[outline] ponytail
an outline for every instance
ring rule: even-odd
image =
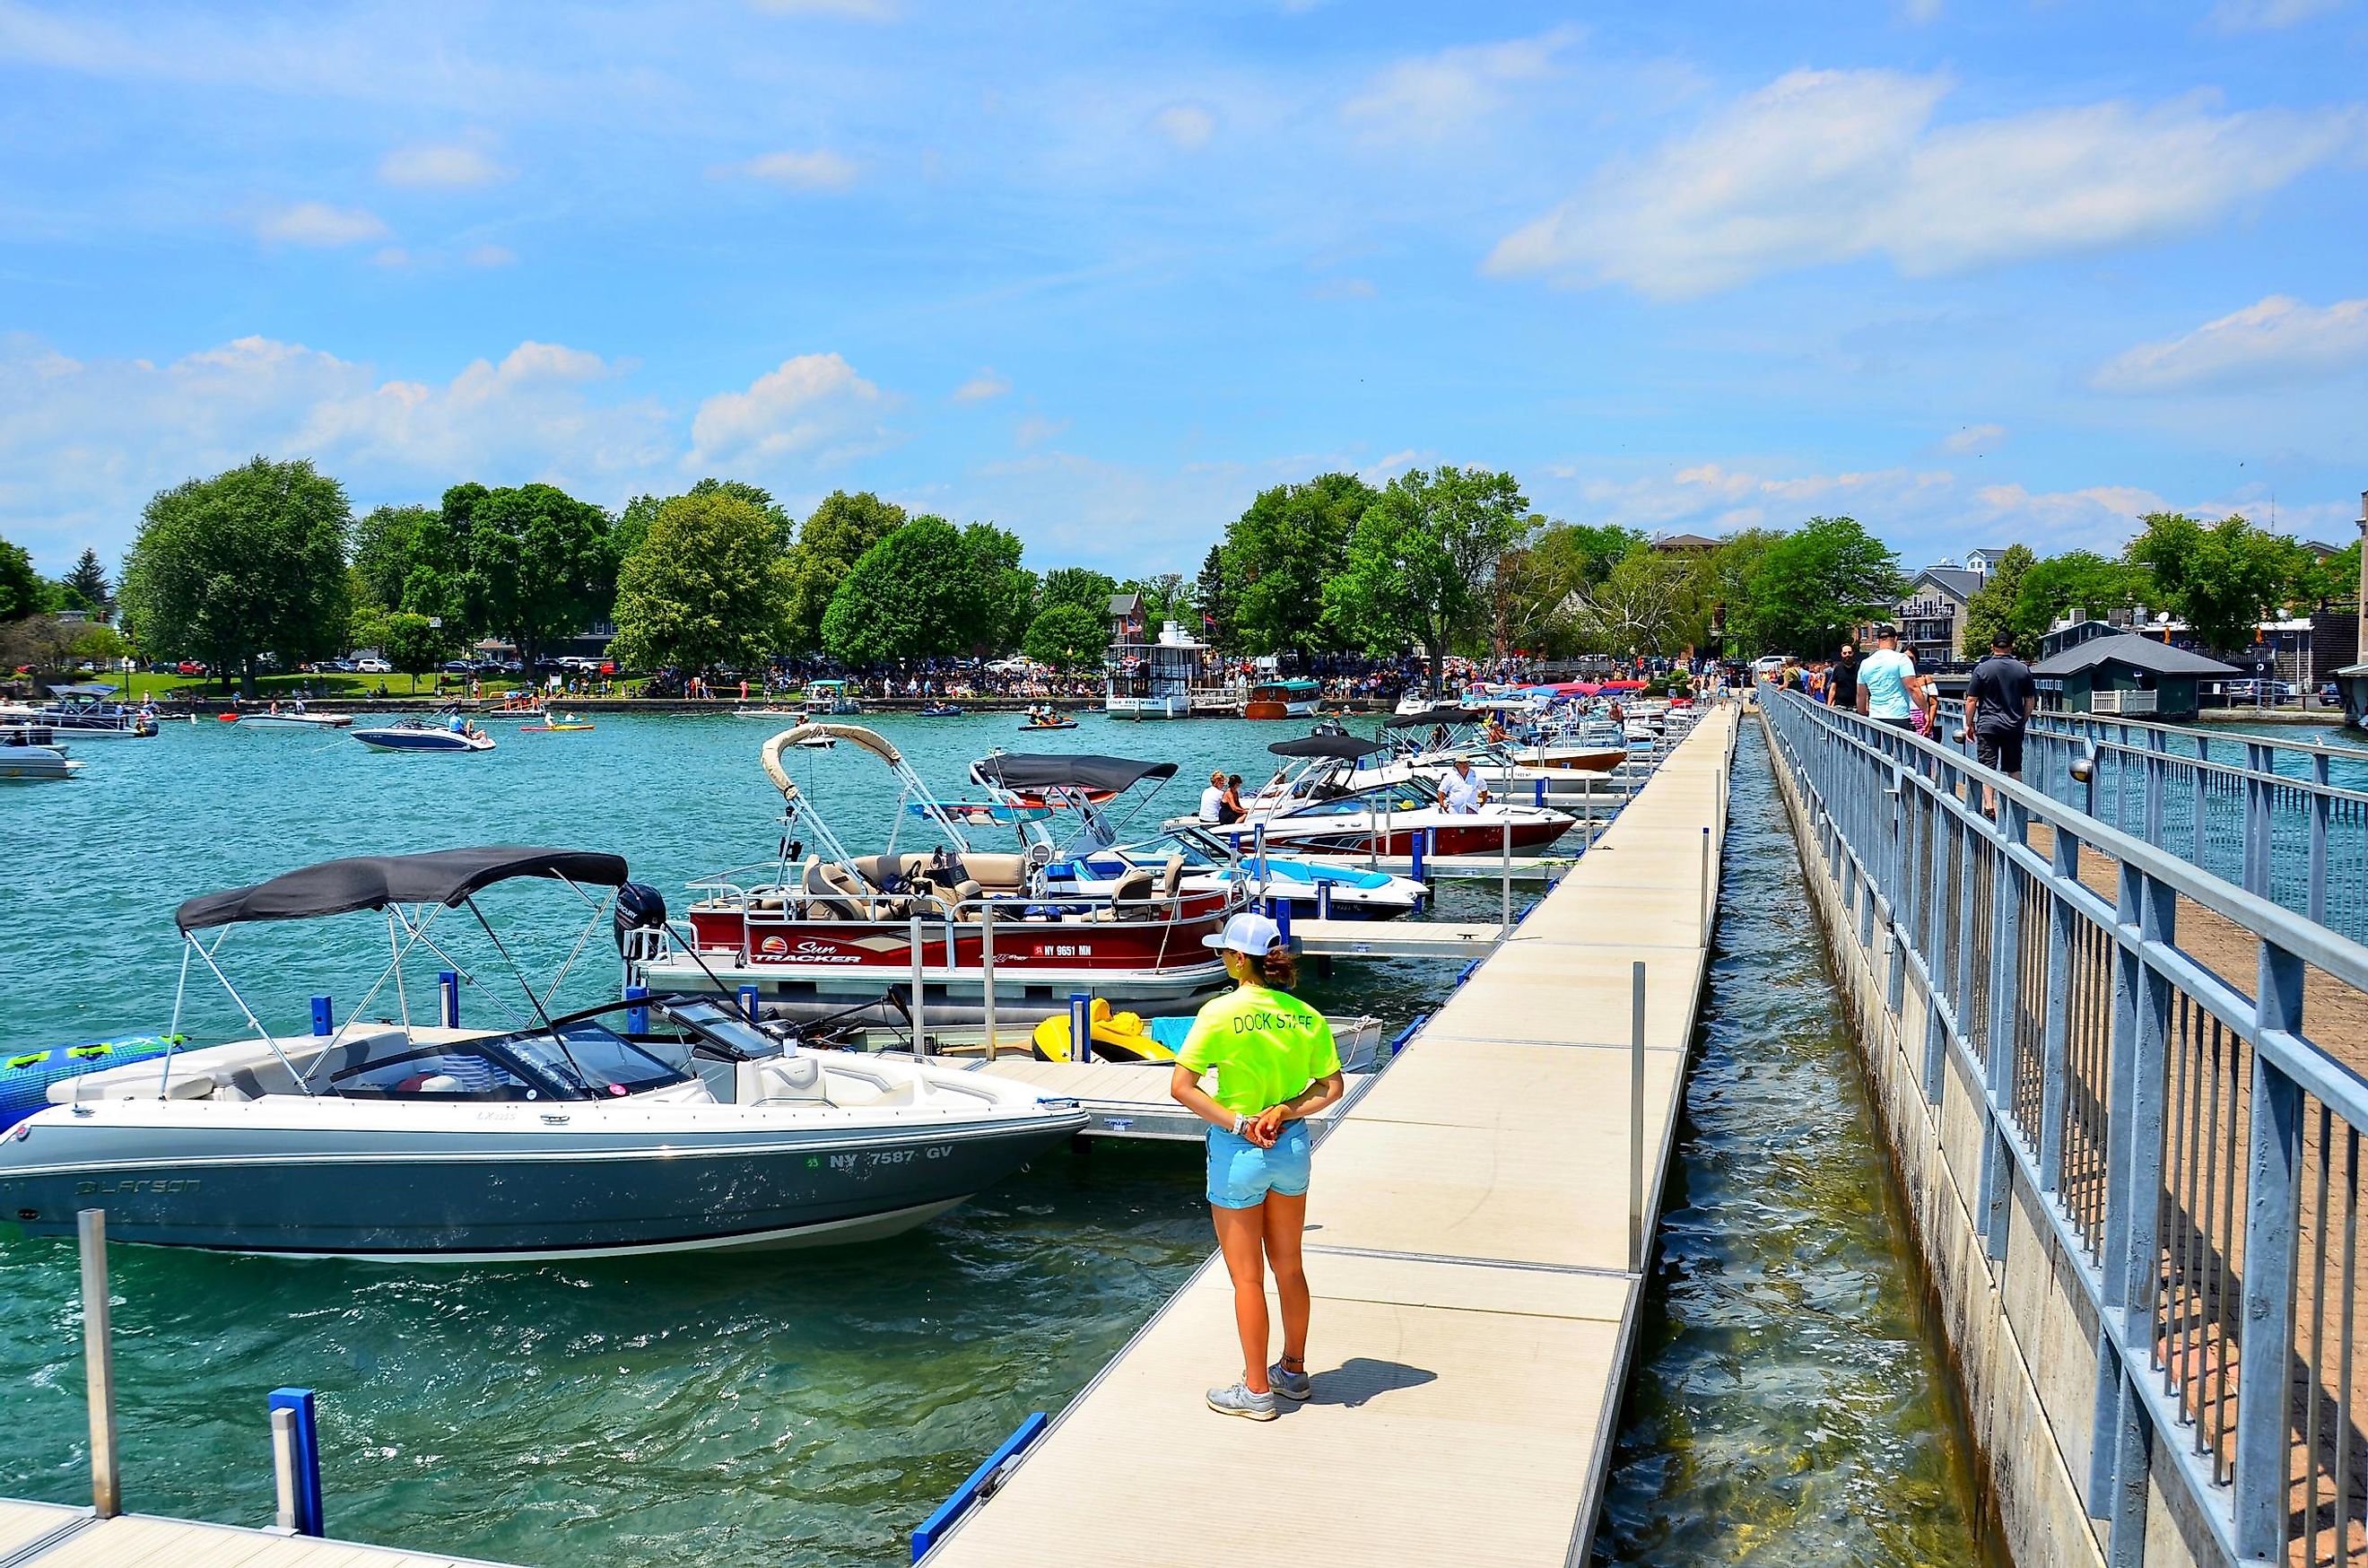
[[[1298,980],[1296,956],[1288,946],[1277,946],[1255,961],[1261,983],[1270,989],[1287,992],[1295,990]]]

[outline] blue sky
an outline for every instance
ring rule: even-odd
[[[1703,533],[1847,511],[1921,563],[1984,544],[2115,547],[2153,506],[2276,513],[2287,532],[2347,541],[2368,457],[2368,4],[2359,0],[1828,4],[1811,26],[1764,5],[1565,8],[1272,0],[1160,6],[939,6],[925,0],[720,0],[678,6],[0,4],[0,531],[59,571],[87,543],[113,562],[154,489],[261,453],[313,457],[363,504],[432,498],[450,482],[551,480],[605,505],[713,473],[761,482],[797,507],[839,486],[1018,530],[1034,564],[1188,570],[1258,487],[1341,467],[1379,478],[1436,461],[1509,467],[1552,517]]]

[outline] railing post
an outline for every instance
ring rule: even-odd
[[[2328,865],[2328,861],[2332,801],[2326,791],[2330,785],[2328,754],[2322,748],[2312,756],[2313,781],[2317,788],[2311,793],[2307,854],[2307,916],[2314,924],[2326,925]]]
[[[2138,946],[2116,944],[2111,1105],[2128,1110],[2108,1119],[2107,1194],[2100,1292],[2109,1313],[2118,1307],[2129,1315],[2123,1343],[2147,1343],[2158,1270],[2157,1244],[2172,1001],[2170,981],[2145,961]],[[2122,869],[2116,917],[2123,926],[2136,926],[2138,942],[2168,945],[2175,939],[2175,894],[2171,887],[2125,867]]]
[[[1644,1146],[1645,1125],[1645,964],[1642,960],[1632,962],[1632,1032],[1629,1140],[1631,1158],[1629,1249],[1631,1273],[1643,1273],[1647,1249],[1645,1222],[1645,1193],[1646,1156]]]
[[[926,949],[922,917],[910,916],[908,940],[911,962],[910,986],[911,994],[911,1020],[916,1056],[926,1058],[929,1055],[926,1028],[926,987],[925,981]]]
[[[998,1029],[996,989],[995,911],[992,903],[984,903],[981,907],[982,985],[983,1035],[986,1060],[992,1063],[998,1056]]]
[[[2274,806],[2274,789],[2264,774],[2273,766],[2269,746],[2252,743],[2246,747],[2247,769],[2244,787],[2244,835],[2242,846],[2242,884],[2247,891],[2263,898],[2269,897],[2271,876],[2271,815]]]
[[[2158,728],[2150,728],[2146,733],[2148,755],[2146,760],[2146,842],[2161,847],[2165,806],[2164,798],[2168,788],[2169,769],[2166,733]]]
[[[2235,1466],[2235,1543],[2240,1558],[2283,1557],[2286,1540],[2289,1384],[2288,1361],[2293,1347],[2302,1141],[2300,1088],[2258,1045],[2262,1035],[2274,1031],[2298,1037],[2302,1026],[2304,967],[2300,959],[2266,941],[2260,943],[2244,1242],[2243,1305],[2239,1342]],[[2317,1397],[2314,1367],[2310,1397]]]
[[[1500,931],[1510,927],[1512,901],[1511,892],[1512,868],[1511,863],[1511,819],[1508,814],[1502,821]]]
[[[111,1297],[107,1248],[105,1210],[86,1208],[77,1213],[86,1392],[94,1511],[99,1518],[112,1518],[121,1512],[111,1329]]]
[[[2045,1026],[2043,1045],[2043,1099],[2039,1160],[2042,1191],[2054,1195],[2062,1187],[2064,1124],[2068,1097],[2068,1068],[2072,937],[2077,917],[2068,901],[2051,890],[2047,894],[2049,920]],[[2078,881],[2079,840],[2059,828],[2053,834],[2052,868],[2056,877],[2067,882]]]

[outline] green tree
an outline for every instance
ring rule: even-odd
[[[2100,619],[2112,611],[2146,602],[2153,590],[2149,575],[2141,569],[2088,551],[2076,551],[2034,561],[2026,570],[2016,591],[2010,624],[2019,647],[2035,647],[2044,632],[2074,609]]]
[[[1894,551],[1871,536],[1852,518],[1813,517],[1801,528],[1773,540],[1752,569],[1748,583],[1748,638],[1756,653],[1830,656],[1861,621],[1884,614],[1904,588]]]
[[[1260,493],[1227,529],[1221,560],[1231,608],[1228,627],[1237,646],[1259,654],[1295,652],[1304,655],[1340,646],[1339,638],[1321,615],[1326,587],[1348,564],[1350,535],[1376,499],[1376,492],[1355,474],[1333,472],[1303,483],[1275,486]]]
[[[1099,663],[1110,640],[1105,615],[1078,603],[1064,601],[1046,606],[1030,624],[1022,642],[1022,650],[1030,659],[1066,671]]]
[[[973,523],[962,528],[962,540],[971,558],[969,596],[974,618],[966,646],[976,653],[1005,653],[1018,647],[1034,614],[1038,592],[1036,574],[1021,566],[1022,542],[1011,532],[989,523]]]
[[[370,597],[382,607],[400,608],[405,583],[419,560],[421,530],[433,526],[439,539],[446,538],[438,512],[424,506],[378,506],[361,517],[356,526],[352,556],[354,567]],[[442,562],[449,571],[451,562]]]
[[[205,657],[219,671],[237,670],[245,694],[254,696],[257,659],[268,651],[290,665],[332,655],[343,641],[348,612],[346,542],[353,522],[343,488],[304,460],[274,463],[261,457],[209,480],[191,480],[154,496],[146,506],[120,590],[149,655]]]
[[[648,669],[668,666],[696,674],[728,668],[745,671],[760,666],[787,636],[794,584],[777,518],[749,498],[721,486],[669,500],[660,508],[647,536],[621,569],[611,656],[625,666]]]
[[[1179,574],[1166,573],[1120,583],[1116,591],[1139,596],[1149,625],[1155,628],[1166,620],[1175,619],[1189,631],[1197,631],[1194,622],[1197,612],[1191,582]],[[1106,612],[1106,603],[1094,607],[1099,612]]]
[[[381,653],[396,671],[411,676],[411,689],[416,693],[419,676],[436,670],[451,654],[452,642],[448,630],[436,626],[430,617],[404,609],[385,615],[376,628]]]
[[[1453,644],[1486,626],[1498,568],[1506,553],[1525,545],[1535,523],[1526,498],[1510,473],[1442,466],[1429,474],[1417,470],[1397,478],[1365,509],[1350,535],[1346,566],[1323,587],[1324,611],[1371,653],[1396,653],[1419,641],[1428,657],[1429,687],[1438,689],[1443,659]]]
[[[1047,571],[1042,576],[1038,594],[1039,611],[1064,605],[1077,606],[1089,610],[1099,622],[1107,617],[1109,598],[1121,591],[1119,584],[1106,574],[1087,568],[1067,567]]]
[[[486,492],[472,499],[464,536],[472,624],[498,632],[513,642],[531,667],[549,642],[578,632],[609,611],[613,598],[616,566],[609,549],[607,513],[548,484],[534,483]],[[411,608],[410,585],[406,583],[404,604]]]
[[[2316,559],[2311,578],[2303,587],[2310,608],[2315,608],[2335,603],[2351,603],[2357,601],[2361,572],[2362,540],[2355,538],[2349,545],[2328,556]]]
[[[2236,513],[2209,527],[2179,513],[2147,515],[2143,532],[2127,547],[2126,559],[2148,569],[2169,608],[2186,621],[2203,645],[2216,652],[2243,653],[2256,642],[2258,623],[2311,577],[2313,564],[2307,553],[2291,540],[2261,530]]]
[[[111,585],[94,550],[85,547],[74,568],[63,581],[82,601],[81,607],[102,616],[110,610],[112,604]]]
[[[1233,634],[1234,597],[1226,580],[1222,545],[1212,546],[1195,580],[1192,599],[1201,624],[1192,629],[1197,636],[1212,646],[1231,652],[1238,648]]]
[[[620,577],[623,563],[641,545],[668,497],[643,494],[632,496],[618,516],[610,529],[611,547],[620,564]]]
[[[765,516],[772,531],[777,552],[785,554],[794,548],[799,524],[767,489],[741,481],[705,477],[694,483],[688,494],[694,496],[724,495],[737,499],[756,507]]]
[[[1708,643],[1723,655],[1751,652],[1748,645],[1754,621],[1751,583],[1761,561],[1782,535],[1774,529],[1749,528],[1724,537],[1713,550],[1692,557]]]
[[[2019,544],[2009,548],[1968,602],[1964,641],[1967,658],[1979,659],[1993,644],[1994,640],[2002,636],[2023,656],[2033,656],[2037,651],[2036,635],[2026,638],[2017,621],[2017,609],[2026,578],[2037,561],[2033,551]]]
[[[1627,657],[1668,655],[1700,642],[1704,620],[1700,603],[1700,577],[1691,561],[1636,541],[1600,580],[1577,589],[1572,619],[1579,644],[1585,651]]]
[[[838,588],[862,556],[908,521],[905,509],[871,493],[832,492],[803,523],[791,565],[795,580],[790,644],[791,651],[805,653],[825,645],[822,622]]]
[[[942,518],[926,516],[908,521],[865,551],[841,581],[823,618],[823,645],[832,657],[849,665],[878,665],[901,660],[956,654],[970,647],[985,619],[974,554],[962,531]]]
[[[36,571],[28,552],[21,547],[0,538],[0,623],[21,620],[44,610],[48,589]]]

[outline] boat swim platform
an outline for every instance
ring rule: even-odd
[[[0,1568],[501,1568],[482,1560],[446,1553],[366,1546],[340,1540],[132,1514],[99,1519],[91,1508],[0,1500]]]
[[[1352,1108],[1322,1134],[1304,1241],[1315,1308],[1314,1398],[1258,1424],[1208,1412],[1201,1392],[1235,1375],[1230,1284],[1212,1255],[969,1511],[940,1528],[923,1561],[936,1568],[1073,1564],[1232,1568],[1243,1552],[1238,1531],[1153,1528],[1185,1501],[1261,1491],[1301,1555],[1340,1565],[1584,1564],[1589,1556],[1644,1293],[1630,1232],[1632,1154],[1642,1152],[1644,1233],[1656,1224],[1705,969],[1709,919],[1739,710],[1721,704],[1696,724],[1590,853],[1429,1018]],[[1631,1143],[1633,964],[1645,964],[1642,1141]],[[1110,1453],[1157,1453],[1156,1465],[1110,1465]]]

